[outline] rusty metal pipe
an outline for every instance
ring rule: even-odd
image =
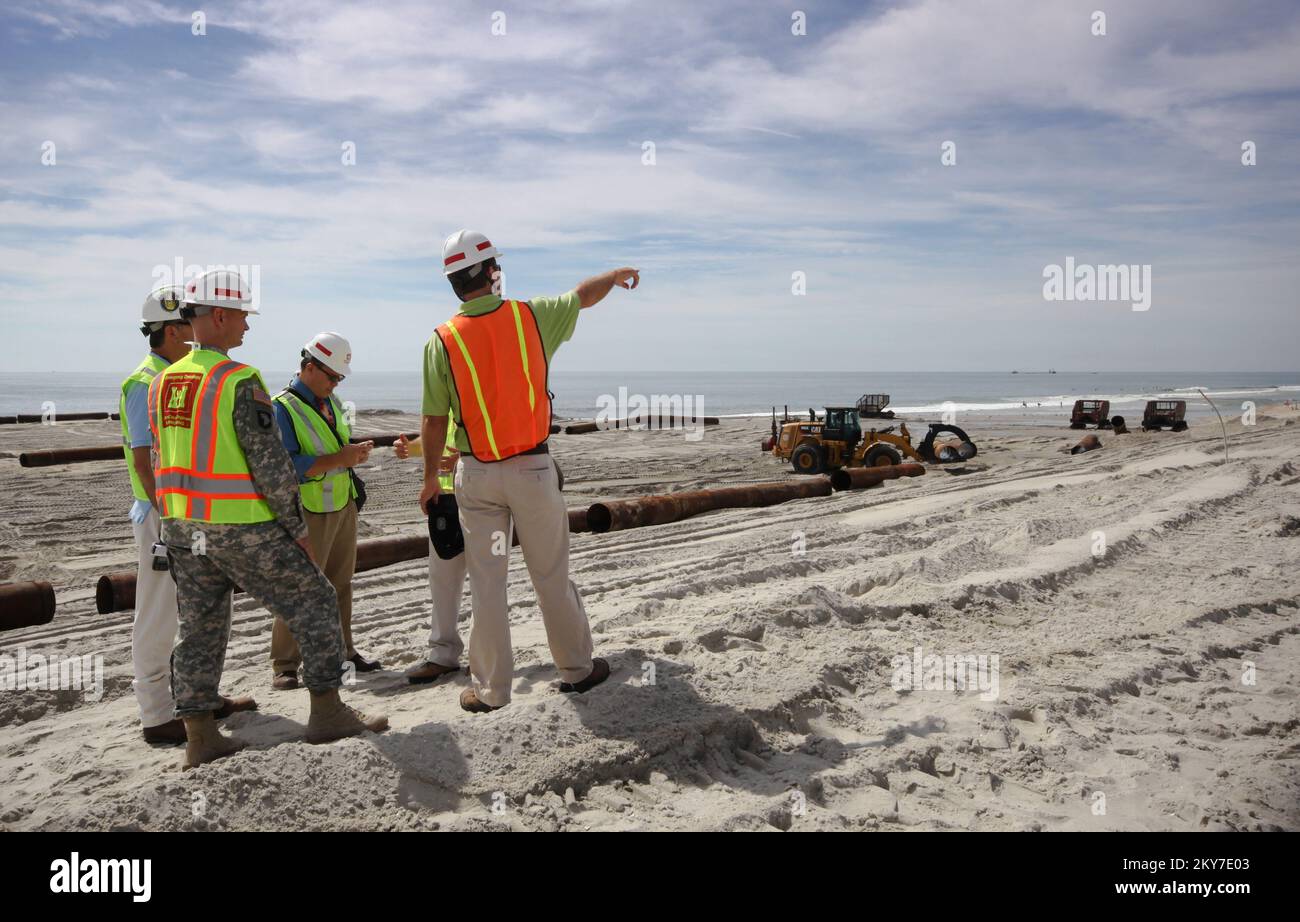
[[[53,620],[55,609],[55,595],[50,582],[27,581],[0,585],[0,631],[47,624]]]
[[[569,508],[568,513],[569,529],[571,533],[584,533],[592,531],[588,518],[589,509],[587,507]]]
[[[585,422],[568,425],[564,430],[566,434],[581,434],[610,429],[625,429],[633,426],[653,424],[654,429],[671,429],[684,428],[689,424],[710,426],[721,425],[718,417],[679,417],[669,414],[645,414],[621,419],[612,419],[599,422]]]
[[[830,477],[833,488],[838,491],[869,488],[878,485],[888,479],[896,479],[900,477],[912,477],[924,475],[926,470],[924,465],[912,462],[902,464],[874,467],[841,468],[833,472]]]
[[[136,571],[122,571],[101,575],[96,584],[96,607],[99,614],[104,614],[133,609],[135,604]]]
[[[407,535],[377,538],[358,542],[355,572],[360,573],[399,563],[426,558],[429,552],[429,540],[427,534],[411,536]],[[101,575],[96,586],[96,608],[101,615],[134,608],[137,572],[132,569]],[[590,530],[587,524],[587,508],[568,509],[570,532],[585,532]],[[237,587],[235,591],[243,591]]]
[[[390,447],[404,434],[409,442],[420,438],[420,432],[407,432],[405,433],[383,433],[360,435],[355,434],[350,437],[350,442],[357,443],[372,441],[376,447]],[[549,430],[554,434],[560,431],[560,426],[552,425]]]
[[[428,536],[401,536],[372,539],[358,543],[355,571],[359,573],[410,560],[426,557],[428,553]],[[134,609],[137,578],[136,570],[124,570],[101,575],[96,583],[96,607],[99,614],[106,614]],[[242,591],[239,586],[235,591]]]
[[[877,486],[890,478],[882,472],[888,468],[882,467],[857,467],[855,468],[843,468],[833,471],[830,477],[833,488],[837,491],[856,489],[864,489]]]
[[[112,445],[23,452],[19,456],[19,464],[24,467],[38,467],[95,461],[123,459],[121,444]],[[354,443],[373,441],[377,447],[392,446],[401,435],[396,432],[370,435],[354,436],[349,440]],[[409,441],[418,438],[419,433],[405,433]]]
[[[50,415],[48,419],[54,422],[117,419],[119,414],[106,411],[97,411],[66,413],[60,413],[56,411]],[[9,421],[19,423],[38,423],[45,422],[47,418],[44,414],[17,414],[17,416],[0,418],[0,422]]]
[[[92,461],[123,459],[123,447],[119,444],[105,446],[33,451],[20,453],[19,458],[20,467],[40,467]]]
[[[414,433],[387,433],[363,435],[352,435],[349,441],[354,444],[368,441],[372,441],[376,447],[388,447],[393,445],[401,435],[405,435],[408,441],[414,440],[419,438],[419,432]]]
[[[587,511],[587,521],[593,533],[601,534],[609,531],[669,523],[717,509],[761,507],[814,496],[828,496],[831,492],[830,480],[823,476],[787,481],[769,482],[707,490],[689,491],[593,504]]]
[[[358,542],[356,558],[355,572],[363,572],[402,562],[427,557],[429,550],[429,541],[428,534],[416,536],[396,536],[379,538]]]

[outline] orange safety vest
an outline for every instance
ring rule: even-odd
[[[484,462],[500,461],[524,453],[546,441],[550,433],[551,405],[547,386],[548,370],[545,352],[536,319],[528,303],[510,300],[490,312],[473,316],[458,314],[435,330],[444,345],[460,405],[459,425],[463,426],[474,458]]]

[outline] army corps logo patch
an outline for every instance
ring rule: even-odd
[[[166,427],[191,428],[193,405],[203,378],[203,374],[193,373],[166,374],[163,382],[161,397],[161,426]]]

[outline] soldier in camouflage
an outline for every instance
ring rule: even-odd
[[[302,652],[305,683],[312,695],[307,741],[322,742],[387,728],[386,716],[369,717],[342,704],[338,692],[343,676],[343,644],[335,590],[314,562],[300,505],[297,478],[278,431],[271,401],[257,373],[237,381],[233,404],[233,429],[255,486],[274,515],[274,520],[240,524],[220,523],[176,515],[164,516],[162,531],[177,586],[179,637],[173,652],[172,677],[176,716],[184,720],[187,736],[184,769],[237,752],[245,744],[219,733],[211,712],[222,704],[218,690],[231,628],[229,596],[237,586],[287,623]],[[191,320],[196,349],[223,354],[241,343],[248,327],[246,286],[236,274],[237,281],[209,281],[205,275],[189,284],[182,314]],[[158,375],[150,403],[156,453],[159,447],[159,403],[169,369]],[[244,297],[219,308],[222,298],[212,292],[240,291]],[[167,466],[167,459],[154,458],[156,471]]]

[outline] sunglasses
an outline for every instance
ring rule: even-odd
[[[316,367],[328,378],[336,385],[342,382],[346,376],[337,374],[318,361],[313,359],[312,364]]]

